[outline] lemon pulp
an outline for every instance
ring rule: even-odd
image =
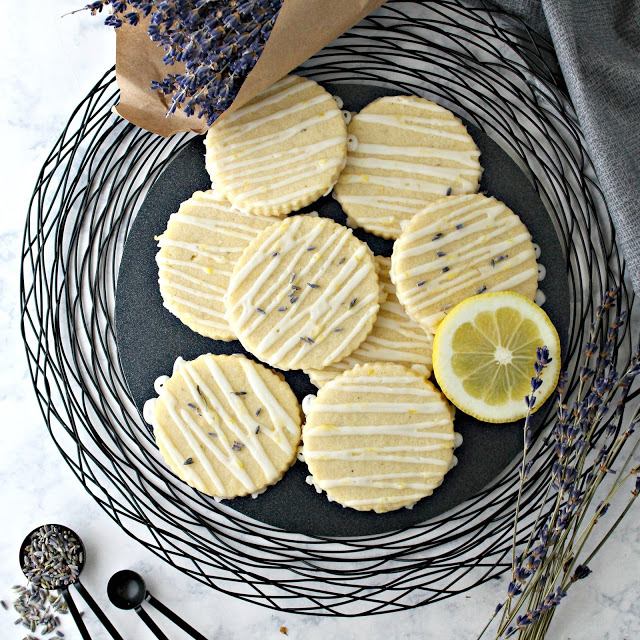
[[[452,369],[456,375],[462,379],[465,390],[473,397],[484,400],[489,406],[503,404],[510,399],[524,398],[530,389],[530,379],[534,373],[533,364],[536,358],[536,348],[543,346],[541,335],[535,323],[513,308],[502,308],[494,312],[486,311],[479,313],[474,322],[466,322],[455,331],[453,341]]]

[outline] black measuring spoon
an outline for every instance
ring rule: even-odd
[[[142,577],[132,570],[127,569],[116,572],[110,579],[107,586],[107,593],[110,601],[118,608],[125,610],[134,609],[138,615],[159,640],[169,640],[149,615],[142,607],[144,600],[154,607],[180,628],[196,640],[209,640],[149,593]]]
[[[55,589],[60,592],[79,630],[83,640],[92,640],[70,592],[70,586],[73,585],[112,637],[116,640],[124,640],[80,581],[79,577],[86,563],[86,553],[84,545],[78,534],[64,525],[54,524],[46,524],[36,528],[27,535],[20,546],[19,563],[26,578],[36,586],[41,586],[50,590]],[[61,571],[60,566],[67,570],[64,574],[64,580],[54,580],[47,582],[46,578],[34,579],[33,571],[35,567],[28,549],[33,546],[34,542],[46,540],[48,535],[55,536],[55,542],[51,545],[46,546],[36,552],[42,554],[51,553],[52,559],[56,559],[55,548],[62,546],[62,552],[67,554],[50,571]],[[60,542],[61,535],[65,543]]]

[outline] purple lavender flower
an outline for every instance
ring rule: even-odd
[[[640,417],[640,409],[636,410],[626,428],[621,428],[625,405],[628,399],[638,395],[638,391],[630,393],[633,381],[640,373],[640,348],[636,348],[623,373],[619,375],[616,370],[618,341],[624,334],[625,313],[618,314],[608,328],[603,325],[619,294],[615,289],[608,292],[597,312],[597,322],[592,324],[590,340],[585,344],[585,360],[578,372],[577,399],[567,407],[563,397],[567,380],[566,374],[561,374],[557,390],[556,419],[550,434],[545,438],[544,446],[552,446],[553,458],[545,468],[549,474],[549,497],[553,507],[544,515],[549,502],[541,506],[537,519],[538,528],[530,533],[528,541],[519,554],[514,553],[519,530],[517,515],[513,535],[514,544],[511,580],[507,590],[508,613],[503,613],[496,638],[542,636],[556,608],[567,594],[567,589],[574,582],[585,578],[592,572],[586,564],[577,564],[576,549],[568,541],[575,540],[578,535],[589,535],[598,519],[605,515],[610,506],[607,498],[597,506],[596,515],[583,525],[586,529],[580,534],[579,529],[583,523],[595,491],[605,475],[617,472],[611,468],[625,441],[633,432]],[[539,348],[530,393],[526,398],[528,408],[533,408],[542,372],[549,356],[547,349]],[[633,500],[640,495],[640,465],[628,471],[626,463],[620,470],[634,477]],[[532,460],[518,466],[521,482],[525,482]],[[529,447],[532,441],[529,424],[525,419],[525,447]],[[497,606],[493,617],[502,609]],[[556,569],[562,567],[561,575]]]
[[[574,573],[571,579],[572,582],[583,579],[589,576],[592,572],[587,566],[579,565],[576,568]]]
[[[115,13],[105,18],[105,24],[117,28],[126,23],[136,27],[142,18],[150,17],[148,36],[165,50],[164,64],[170,66],[179,61],[185,64],[185,73],[169,74],[161,81],[153,81],[150,87],[172,97],[167,115],[171,115],[181,108],[187,115],[205,119],[210,126],[232,103],[249,72],[253,69],[271,33],[283,0],[157,0],[153,1],[133,0],[102,0],[85,6],[94,15],[110,4]]]
[[[604,516],[607,512],[611,504],[607,503],[603,503],[601,502],[598,506],[596,510],[599,512],[598,517]]]

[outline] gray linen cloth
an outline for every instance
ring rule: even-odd
[[[552,39],[564,78],[584,134],[590,155],[616,229],[618,243],[623,250],[634,291],[640,295],[640,0],[491,0],[494,4],[521,18],[529,27]]]

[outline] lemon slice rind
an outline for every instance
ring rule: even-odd
[[[533,320],[540,334],[540,344],[548,347],[552,361],[545,367],[542,377],[543,383],[538,391],[534,411],[538,409],[553,392],[557,384],[560,370],[560,343],[557,331],[544,311],[527,297],[511,291],[482,294],[468,298],[455,306],[441,323],[434,338],[433,351],[433,364],[435,377],[442,391],[455,406],[464,412],[482,421],[493,423],[503,423],[515,421],[524,417],[528,411],[524,396],[512,398],[500,404],[489,404],[482,399],[471,395],[465,388],[463,379],[453,371],[452,361],[455,351],[453,342],[456,331],[465,323],[474,321],[479,314],[486,311],[495,313],[499,308],[510,308],[519,312],[523,319]],[[534,376],[535,352],[531,359],[529,379]]]

